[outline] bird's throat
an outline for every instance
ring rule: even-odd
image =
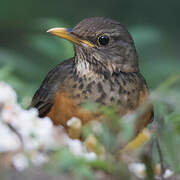
[[[87,61],[83,60],[79,60],[76,64],[75,69],[76,67],[76,71],[78,75],[83,76],[91,77],[96,75],[96,74],[91,66],[93,66]]]
[[[115,69],[115,65],[114,67],[113,63],[109,63],[102,58],[102,60],[97,54],[99,53],[95,53],[92,49],[88,49],[80,47],[75,46],[75,58],[74,56],[75,69],[76,73],[81,76],[92,77],[96,78],[101,76],[101,77],[109,75],[112,75]]]

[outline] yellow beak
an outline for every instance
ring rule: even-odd
[[[63,28],[54,28],[50,29],[46,32],[53,34],[57,36],[68,40],[77,44],[85,44],[91,47],[94,47],[94,45],[88,41],[87,40],[83,40],[79,38],[74,35],[69,33],[68,30],[69,29]]]

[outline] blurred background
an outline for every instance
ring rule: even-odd
[[[180,1],[176,0],[170,1],[166,0],[152,1],[143,0],[135,1],[130,0],[98,1],[93,0],[89,2],[82,0],[75,1],[59,0],[48,1],[38,0],[34,1],[16,0],[12,1],[8,0],[5,1],[1,0],[0,11],[0,79],[9,83],[14,87],[18,94],[19,100],[24,106],[28,105],[30,98],[34,93],[49,70],[61,61],[73,56],[73,50],[72,46],[69,42],[50,35],[45,32],[50,28],[57,27],[72,27],[84,18],[96,16],[103,16],[117,20],[126,26],[132,35],[138,51],[141,70],[145,77],[151,90],[155,88],[163,81],[173,74],[180,72],[180,52],[179,47],[180,35],[180,13],[179,9],[180,5]]]

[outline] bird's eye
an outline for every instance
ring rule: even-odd
[[[98,42],[99,44],[104,46],[108,44],[109,42],[109,37],[107,35],[103,35],[98,38]]]

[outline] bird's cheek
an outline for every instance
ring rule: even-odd
[[[105,56],[100,52],[94,52],[93,55],[94,59],[98,60],[98,61],[102,60],[101,61],[103,60],[104,62]]]

